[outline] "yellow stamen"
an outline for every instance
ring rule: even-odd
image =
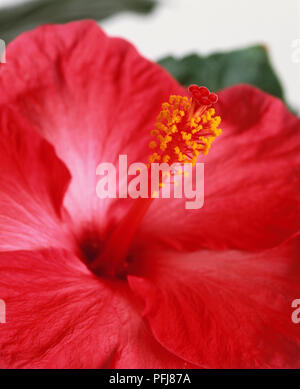
[[[151,141],[149,145],[150,149],[157,148],[156,150],[149,158],[149,163],[163,161],[171,164],[175,162],[195,164],[199,154],[207,155],[212,143],[223,131],[219,128],[221,120],[220,116],[216,116],[215,109],[198,105],[190,98],[175,95],[171,95],[168,102],[162,103],[162,109],[157,118],[155,128],[151,131],[151,135],[155,137],[155,141]]]

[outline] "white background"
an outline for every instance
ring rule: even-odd
[[[127,13],[123,13],[105,21],[101,22],[102,27],[111,35],[124,37],[134,43],[142,54],[154,60],[170,54],[179,56],[194,52],[205,54],[221,50],[221,51],[244,47],[253,44],[262,43],[268,48],[273,64],[283,83],[288,101],[300,110],[300,50],[296,62],[292,60],[293,49],[292,45],[295,40],[300,39],[300,0],[158,0],[159,5],[153,13],[146,16]],[[0,0],[0,4],[14,4],[23,0]]]
[[[125,37],[135,44],[143,55],[155,60],[168,54],[180,56],[194,51],[202,54],[206,54],[218,50],[228,50],[247,46],[251,44],[262,43],[268,48],[273,63],[284,85],[288,101],[296,107],[300,108],[300,55],[298,55],[299,63],[292,62],[292,42],[300,37],[300,0],[169,0],[160,0],[161,5],[151,14],[145,17],[129,14],[123,14],[101,23],[109,34]]]

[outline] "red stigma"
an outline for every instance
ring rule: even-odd
[[[209,107],[210,106],[218,101],[218,96],[214,93],[210,92],[209,89],[203,86],[200,87],[196,85],[190,85],[188,89],[191,94],[193,99],[197,104]]]

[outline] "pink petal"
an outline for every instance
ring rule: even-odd
[[[0,86],[3,91],[0,101],[5,104],[12,102],[46,139],[53,144],[59,156],[67,165],[72,175],[72,181],[65,199],[65,204],[71,215],[75,226],[90,223],[98,224],[97,229],[105,228],[103,220],[112,201],[100,201],[96,194],[96,186],[99,179],[96,175],[96,168],[101,161],[117,163],[119,154],[128,154],[128,161],[146,161],[150,153],[148,146],[150,134],[161,105],[171,93],[182,91],[181,87],[159,66],[143,58],[130,43],[118,38],[108,38],[95,22],[83,21],[62,25],[44,26],[20,36],[6,49],[10,64],[1,71]],[[126,207],[127,202],[123,200],[122,204]]]
[[[66,235],[61,221],[62,205],[63,198],[69,182],[70,176],[68,171],[62,162],[57,157],[52,146],[31,129],[27,122],[18,115],[16,111],[2,107],[0,113],[0,250],[28,249],[56,245],[66,245]]]
[[[6,324],[0,324],[0,368],[173,368],[192,367],[192,365],[171,354],[157,342],[138,313],[136,300],[132,296],[126,282],[100,280],[93,276],[77,258],[67,251],[54,250],[7,252],[0,253],[0,297],[6,304]]]
[[[291,302],[300,297],[300,267],[299,262],[300,240],[298,238],[279,247],[254,254],[240,251],[201,251],[185,255],[172,252],[153,251],[148,253],[148,261],[142,264],[129,279],[130,286],[144,304],[143,315],[147,319],[155,337],[164,347],[178,356],[200,367],[211,368],[300,368],[300,330],[291,320],[292,311]]]

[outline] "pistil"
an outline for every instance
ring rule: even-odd
[[[220,117],[215,115],[215,110],[211,107],[217,102],[218,98],[216,94],[212,93],[206,88],[195,85],[189,87],[190,98],[176,95],[171,95],[168,102],[162,104],[162,108],[157,118],[155,128],[151,131],[151,135],[155,138],[148,145],[153,151],[149,158],[149,171],[151,168],[151,164],[157,162],[163,162],[170,165],[174,163],[188,163],[195,164],[200,153],[206,155],[209,150],[211,145],[215,138],[221,134],[222,130],[218,127],[221,121]],[[149,197],[136,199],[126,215],[116,227],[105,243],[104,249],[98,257],[90,266],[93,271],[102,276],[116,277],[125,274],[127,269],[128,264],[126,260],[131,244],[138,229],[143,219],[154,199],[154,193],[149,193]]]

